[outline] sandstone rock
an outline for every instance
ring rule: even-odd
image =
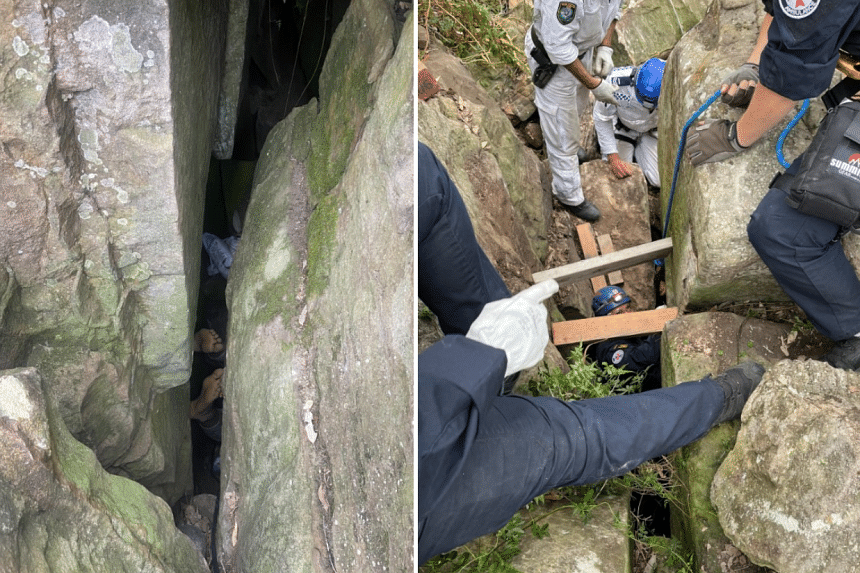
[[[769,370],[745,409],[736,444],[715,475],[711,495],[725,532],[742,551],[755,562],[783,573],[854,570],[860,559],[857,531],[860,526],[860,509],[856,503],[860,488],[860,375],[833,368],[822,362],[785,360]]]
[[[662,341],[662,371],[664,387],[691,380],[697,380],[709,374],[718,374],[744,360],[754,360],[768,367],[785,357],[781,349],[790,327],[756,319],[748,319],[734,314],[711,312],[683,316],[666,324]],[[727,561],[732,554],[731,542],[722,531],[708,494],[715,472],[732,445],[740,423],[735,421],[717,426],[699,440],[680,449],[671,456],[682,494],[680,498],[681,508],[671,512],[673,537],[679,539],[695,560],[696,570],[706,573],[722,573],[721,563]],[[752,573],[758,569],[748,569]]]
[[[0,571],[7,573],[48,570],[62,572],[138,571],[167,573],[180,571],[204,573],[209,570],[188,539],[175,528],[171,511],[165,502],[131,480],[109,474],[103,470],[92,451],[73,438],[67,429],[49,392],[49,384],[33,369],[0,370],[0,527]]]
[[[199,258],[202,203],[217,114],[227,0],[203,4],[131,3],[120,10],[97,3],[68,7],[6,2],[0,9],[3,84],[0,88],[0,120],[4,153],[0,157],[0,256],[14,280],[4,308],[2,367],[36,366],[59,398],[61,412],[71,432],[95,451],[100,461],[114,472],[137,479],[170,500],[178,499],[190,483],[187,421],[172,408],[188,378]]]
[[[527,144],[534,149],[540,149],[543,147],[544,143],[542,132],[539,122],[528,122],[522,127],[521,132],[524,136]]]
[[[685,33],[699,22],[712,2],[705,0],[687,0],[679,2],[674,0],[632,0],[626,3],[621,17],[616,27],[616,40],[613,45],[619,50],[614,56],[617,65],[631,64],[636,66],[651,57],[657,56],[671,49]],[[740,0],[744,3],[752,3],[752,0]]]
[[[414,42],[412,19],[407,20],[400,37],[389,6],[366,0],[352,1],[334,36],[320,76],[320,98],[296,109],[270,133],[258,163],[245,231],[233,262],[227,291],[230,319],[225,390],[218,552],[224,571],[278,570],[404,571],[413,569],[412,491],[413,243],[413,82]]]
[[[607,573],[631,571],[631,541],[622,527],[629,524],[629,496],[607,496],[596,499],[597,505],[587,521],[570,507],[549,515],[539,523],[549,525],[548,536],[542,539],[527,537],[521,545],[521,553],[512,559],[511,566],[521,571],[548,573],[599,571]],[[520,512],[530,519],[560,508],[561,502],[536,507],[531,511]]]
[[[693,168],[687,159],[683,158],[672,204],[668,235],[674,239],[674,252],[667,260],[668,302],[682,308],[701,309],[726,301],[774,301],[787,299],[749,243],[745,232],[749,217],[767,190],[770,180],[780,168],[774,151],[777,136],[790,117],[764,140],[748,151],[726,161]],[[747,2],[731,9],[715,2],[704,19],[680,41],[668,60],[660,102],[661,119],[659,148],[661,181],[666,182],[661,192],[662,212],[666,212],[671,195],[670,184],[682,127],[699,107],[716,91],[722,78],[746,59],[755,40],[763,15],[760,2]],[[787,138],[785,157],[791,161],[804,149],[821,114],[820,103],[813,103],[812,108]],[[742,112],[715,102],[701,117],[737,119]]]
[[[423,50],[427,48],[430,42],[428,30],[423,26],[418,25],[417,28],[417,46],[419,50]]]

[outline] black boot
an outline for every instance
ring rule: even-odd
[[[725,397],[724,405],[714,425],[739,418],[748,399],[760,382],[765,370],[763,366],[755,362],[749,361],[726,370],[721,374],[712,378],[723,390]]]
[[[846,370],[858,370],[860,367],[860,338],[856,337],[851,338],[838,342],[825,354],[821,357],[821,361],[825,361],[834,367]]]
[[[577,217],[589,222],[595,222],[599,219],[601,214],[598,208],[591,202],[586,199],[580,204],[575,206],[571,205],[563,204],[563,206]]]

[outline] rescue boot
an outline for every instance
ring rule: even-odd
[[[597,207],[591,202],[586,199],[583,202],[575,206],[565,204],[564,206],[577,217],[588,222],[595,222],[599,219],[601,214]]]
[[[712,378],[723,390],[725,397],[724,405],[714,425],[739,418],[748,399],[751,394],[759,384],[765,371],[764,366],[752,361],[748,361],[728,369],[721,374]]]
[[[842,369],[855,371],[860,369],[860,337],[853,337],[846,340],[837,342],[827,353],[823,355],[820,359],[827,362],[833,367]]]

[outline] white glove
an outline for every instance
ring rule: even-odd
[[[617,90],[617,86],[611,84],[605,80],[601,80],[600,84],[591,90],[597,100],[601,101],[608,104],[616,104],[617,102],[612,94]]]
[[[607,46],[599,45],[595,51],[593,65],[594,74],[602,78],[604,78],[610,74],[614,66],[612,56],[613,52],[613,48]]]
[[[532,286],[512,297],[499,300],[486,304],[480,314],[471,325],[466,337],[506,352],[507,360],[505,377],[535,365],[542,359],[549,337],[546,321],[548,311],[542,302],[557,292],[560,287],[555,280],[550,279]]]

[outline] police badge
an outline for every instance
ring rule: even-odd
[[[575,17],[577,7],[575,3],[563,1],[559,3],[557,11],[557,20],[563,25],[571,24]]]

